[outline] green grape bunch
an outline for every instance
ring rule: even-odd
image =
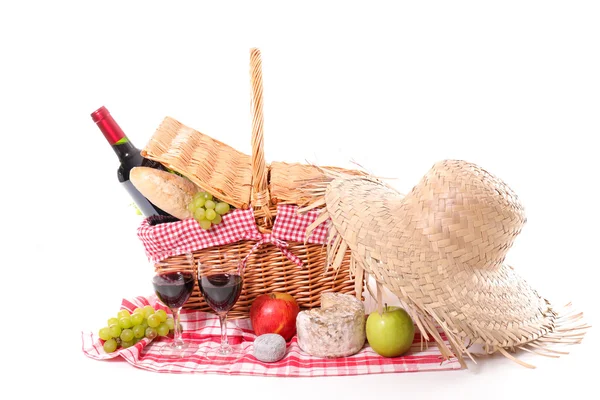
[[[231,209],[231,207],[228,203],[220,201],[212,196],[210,193],[204,192],[197,192],[188,206],[189,211],[193,214],[194,218],[204,230],[208,230],[214,225],[218,225],[222,220],[222,216],[228,213]]]
[[[105,352],[111,353],[119,349],[131,347],[144,338],[153,339],[159,336],[168,336],[174,330],[174,320],[162,309],[156,310],[150,305],[136,308],[132,314],[128,310],[123,309],[118,312],[116,317],[112,317],[107,320],[107,325],[99,330],[99,336],[102,341]]]

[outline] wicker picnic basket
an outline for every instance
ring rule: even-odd
[[[145,157],[159,162],[176,172],[188,178],[203,190],[239,209],[253,209],[258,230],[262,233],[269,233],[277,216],[277,204],[306,205],[311,199],[299,188],[304,184],[327,179],[320,168],[305,164],[278,162],[266,163],[264,153],[263,118],[263,91],[260,50],[250,49],[250,70],[252,94],[252,117],[251,156],[242,153],[223,143],[193,129],[170,117],[165,118],[142,152]],[[355,287],[360,288],[350,274],[350,250],[346,252],[339,268],[327,268],[327,245],[299,242],[288,242],[287,249],[302,261],[303,267],[298,267],[274,245],[267,242],[253,252],[255,241],[243,240],[234,243],[206,248],[189,253],[174,255],[154,263],[157,272],[188,270],[195,274],[198,262],[218,266],[225,259],[236,258],[240,260],[250,254],[244,270],[244,283],[240,298],[228,315],[232,318],[248,317],[251,304],[258,295],[273,292],[286,292],[294,296],[302,310],[319,306],[321,293],[327,291],[355,294]],[[211,312],[196,286],[193,294],[184,307]],[[345,170],[335,167],[331,170],[340,170],[353,174],[361,174],[361,171]]]

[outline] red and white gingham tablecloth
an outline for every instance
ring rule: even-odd
[[[105,353],[96,332],[82,332],[82,351],[88,357],[98,360],[121,358],[135,367],[155,372],[166,373],[211,373],[235,375],[250,375],[288,377],[344,376],[370,374],[449,370],[461,369],[459,362],[455,359],[443,360],[437,347],[432,343],[422,349],[420,336],[417,332],[412,348],[405,355],[394,358],[381,357],[366,344],[364,348],[355,355],[339,358],[321,358],[308,355],[299,348],[296,336],[288,343],[286,354],[282,360],[274,363],[265,363],[258,360],[252,355],[254,335],[249,319],[228,320],[228,333],[230,343],[237,349],[240,356],[228,359],[226,363],[211,363],[201,356],[207,349],[216,347],[220,342],[220,330],[218,317],[214,314],[190,310],[182,310],[181,319],[184,340],[192,341],[199,346],[198,353],[178,360],[167,359],[160,355],[158,348],[172,339],[168,337],[151,340],[144,339],[128,349],[122,349],[110,354]],[[162,308],[169,312],[154,296],[123,300],[121,307],[131,312],[136,308],[150,304],[156,309]],[[440,331],[441,336],[445,339],[444,333]]]

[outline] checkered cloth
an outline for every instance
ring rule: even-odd
[[[302,262],[288,250],[288,245],[286,241],[304,242],[307,227],[315,221],[319,214],[319,210],[312,210],[302,214],[297,213],[298,207],[294,205],[277,205],[277,216],[271,234],[262,234],[258,231],[255,221],[254,213],[251,208],[246,210],[236,209],[223,216],[220,224],[212,226],[209,230],[204,230],[193,218],[180,221],[155,225],[150,225],[147,219],[143,221],[137,232],[138,238],[142,241],[148,259],[153,262],[158,262],[172,256],[179,255],[210,247],[229,244],[244,240],[257,241],[249,255],[264,243],[271,243],[278,247],[288,258],[301,267]],[[328,220],[318,226],[310,235],[307,242],[321,244],[326,242],[328,227]]]
[[[208,350],[217,348],[220,342],[220,329],[218,317],[214,314],[184,309],[181,314],[181,322],[183,329],[183,339],[199,345],[196,354],[178,360],[166,359],[159,352],[159,348],[169,342],[169,337],[155,339],[151,342],[147,339],[143,339],[134,346],[108,354],[104,352],[101,340],[93,332],[82,332],[82,349],[84,354],[92,359],[101,360],[121,358],[135,367],[155,372],[172,373],[213,373],[235,375],[248,375],[292,377],[336,376],[460,369],[460,364],[454,359],[444,361],[437,347],[433,344],[422,349],[420,344],[421,338],[417,332],[411,349],[405,355],[394,358],[386,358],[378,355],[367,345],[359,352],[353,356],[331,359],[314,357],[305,353],[299,348],[296,336],[288,343],[286,354],[282,360],[274,363],[265,363],[258,360],[252,355],[254,335],[249,319],[234,320],[228,321],[228,334],[230,344],[237,350],[238,356],[225,356],[214,362],[209,361],[203,356]],[[130,300],[123,300],[121,307],[131,312],[136,308],[149,304],[156,308],[166,309],[152,296],[148,298],[140,297]],[[440,329],[440,335],[446,340],[445,336]]]

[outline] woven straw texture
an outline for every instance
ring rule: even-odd
[[[298,189],[307,185],[330,182],[323,170],[359,176],[367,176],[364,172],[357,170],[347,170],[335,167],[318,167],[311,165],[296,163],[274,162],[270,164],[270,192],[273,203],[277,204],[282,203],[302,206],[306,205],[312,201],[312,196],[308,195],[302,190]]]
[[[258,295],[274,292],[287,292],[295,298],[302,309],[320,307],[320,296],[323,291],[331,291],[354,294],[354,281],[349,275],[347,270],[342,272],[334,270],[324,271],[327,255],[325,246],[319,245],[305,245],[297,243],[288,248],[303,261],[304,266],[300,268],[294,264],[274,246],[270,244],[265,244],[252,254],[248,259],[246,268],[244,272],[244,281],[241,295],[234,307],[228,314],[229,319],[248,318],[251,304]],[[155,268],[161,272],[186,270],[196,274],[196,264],[221,266],[224,258],[237,257],[241,260],[250,252],[254,243],[250,241],[243,241],[233,245],[217,246],[194,252],[194,263],[189,262],[185,255],[171,257],[165,261],[156,263]],[[209,312],[213,312],[204,300],[196,284],[193,294],[183,308]],[[348,266],[350,256],[349,252],[345,257],[344,263]]]
[[[323,182],[325,178],[323,171],[315,166],[297,164],[275,163],[271,166],[266,163],[264,151],[264,134],[262,66],[260,50],[250,49],[250,66],[252,129],[251,135],[252,155],[246,155],[169,117],[164,120],[142,152],[145,157],[157,161],[188,178],[202,189],[238,208],[254,208],[258,231],[269,234],[277,214],[276,203],[299,204],[308,198],[297,187],[314,182]],[[338,269],[326,269],[327,251],[324,245],[290,241],[288,249],[305,264],[301,269],[278,250],[273,244],[265,244],[251,255],[246,264],[242,294],[234,307],[228,315],[232,318],[248,318],[250,304],[258,295],[275,291],[291,293],[303,309],[319,306],[321,291],[332,291],[355,294],[355,281],[350,274],[350,253],[342,254]],[[241,260],[250,253],[255,242],[241,241],[229,245],[214,247],[194,252],[194,263],[184,255],[174,256],[154,265],[157,272],[172,270],[194,270],[197,262],[218,266],[222,261],[224,255],[237,257]],[[184,307],[206,311],[210,310],[197,289]],[[333,168],[355,176],[360,172]]]
[[[340,236],[330,245],[329,262],[334,265],[337,252],[351,248],[355,274],[360,279],[365,272],[391,291],[405,304],[422,332],[435,338],[445,357],[469,355],[469,345],[480,344],[488,354],[497,351],[522,364],[531,367],[511,355],[509,351],[519,348],[540,354],[552,356],[558,353],[547,346],[553,342],[578,343],[583,336],[586,325],[578,322],[582,314],[560,314],[503,260],[526,221],[523,208],[514,192],[502,181],[476,165],[462,161],[448,160],[436,164],[405,197],[375,178],[338,177],[321,187],[326,206],[323,213],[332,219],[332,231]],[[450,338],[451,348],[445,348],[435,329],[435,324],[439,324]]]
[[[156,161],[185,176],[202,189],[227,202],[237,208],[247,208],[250,200],[252,176],[251,171],[251,158],[227,145],[187,126],[170,117],[166,117],[156,131],[147,145],[142,151],[143,156]]]

